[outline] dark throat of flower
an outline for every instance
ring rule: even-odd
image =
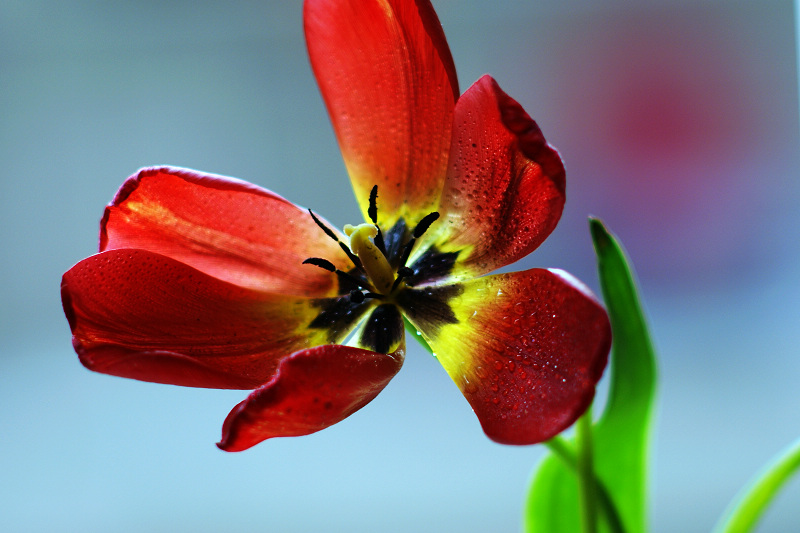
[[[379,224],[377,185],[371,189],[367,214],[369,222],[355,226],[345,226],[346,239],[342,239],[309,210],[311,217],[324,233],[336,242],[349,259],[353,266],[346,271],[327,259],[316,257],[307,258],[303,263],[322,268],[338,277],[338,292],[336,296],[316,299],[313,303],[320,310],[309,324],[310,329],[324,329],[327,333],[327,343],[342,343],[353,330],[354,326],[363,319],[356,344],[377,352],[389,353],[397,348],[403,340],[404,318],[433,335],[444,325],[458,322],[449,302],[462,291],[460,284],[448,282],[459,255],[458,251],[443,252],[434,244],[426,244],[423,250],[418,249],[420,239],[439,218],[439,212],[432,212],[421,218],[412,230],[401,216],[390,227]]]
[[[354,303],[360,303],[369,297],[388,302],[405,286],[411,286],[410,279],[414,274],[413,270],[406,265],[416,242],[439,217],[439,212],[431,212],[420,220],[412,231],[408,233],[403,220],[390,229],[392,246],[388,247],[382,230],[378,222],[377,193],[377,184],[370,191],[368,215],[372,223],[364,223],[356,226],[346,225],[343,230],[349,238],[349,244],[345,243],[310,210],[310,214],[315,223],[331,238],[336,241],[352,263],[354,268],[346,272],[336,268],[334,264],[326,259],[313,257],[307,259],[302,263],[313,265],[338,275],[340,287],[349,287],[349,298]]]

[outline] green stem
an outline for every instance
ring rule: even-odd
[[[553,454],[557,456],[568,466],[573,470],[576,466],[576,459],[569,445],[561,435],[558,435],[550,440],[543,443]]]
[[[583,533],[597,533],[597,502],[595,488],[595,479],[593,463],[592,428],[591,408],[578,420],[576,427],[576,443],[578,448],[577,463],[577,470],[579,483],[580,509],[582,528]]]
[[[745,533],[752,530],[776,494],[785,483],[800,467],[800,438],[786,450],[755,480],[736,498],[715,528],[714,533]]]
[[[600,479],[596,477],[594,478],[595,488],[595,492],[600,509],[612,533],[626,533],[620,516],[613,502],[607,489]],[[557,436],[552,439],[543,443],[551,452],[562,460],[572,471],[577,473],[577,459],[570,446],[562,436]]]

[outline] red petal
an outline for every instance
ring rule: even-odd
[[[315,256],[338,262],[337,266],[347,268],[346,259],[336,243],[315,224],[308,212],[269,191],[238,180],[181,169],[161,167],[141,170],[126,181],[106,210],[101,224],[100,251],[124,248],[138,248],[150,250],[179,260],[213,276],[245,287],[297,295],[320,296],[329,295],[335,287],[334,276],[308,265],[302,265],[303,260]]]
[[[224,422],[221,441],[217,446],[226,451],[241,451],[270,438],[307,435],[323,429],[343,420],[370,402],[388,383],[401,368],[403,361],[403,347],[391,354],[382,354],[342,345],[325,345],[297,352],[281,361],[278,372],[270,382],[261,387],[233,409]]]
[[[454,103],[458,96],[458,85],[453,61],[437,16],[427,0],[306,0],[304,12],[306,37],[312,66],[330,115],[356,195],[366,220],[370,188],[378,184],[380,223],[389,228],[398,216],[411,217],[412,223],[435,208],[446,172]]]
[[[267,381],[274,373],[280,358],[291,351],[326,342],[327,330],[305,330],[318,311],[310,300],[295,298],[248,289],[217,279],[173,259],[143,250],[111,250],[85,259],[64,274],[62,281],[62,301],[73,335],[73,344],[83,364],[93,371],[147,381],[189,386],[220,388],[253,388]]]
[[[547,144],[539,128],[518,103],[506,95],[491,77],[484,76],[465,92],[456,104],[450,165],[440,207],[444,236],[440,237],[443,251],[469,250],[468,255],[459,258],[454,274],[463,277],[483,274],[518,260],[539,246],[555,227],[561,215],[565,199],[564,167],[556,151]]]
[[[534,269],[529,271],[483,277],[452,287],[461,289],[441,292],[455,295],[446,301],[455,316],[455,323],[438,323],[421,313],[413,321],[448,373],[464,394],[476,413],[485,432],[492,439],[503,444],[534,444],[551,438],[572,424],[590,404],[606,363],[611,341],[611,330],[605,311],[586,288],[565,272]]]

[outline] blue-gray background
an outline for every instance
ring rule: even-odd
[[[246,392],[186,389],[91,374],[77,362],[59,300],[60,275],[95,249],[99,217],[121,182],[142,165],[171,164],[236,176],[271,189],[342,224],[355,221],[358,214],[328,120],[305,56],[300,2],[132,2],[6,0],[0,4],[0,527],[3,531],[352,531],[517,531],[529,473],[543,453],[541,447],[503,447],[486,440],[465,401],[433,358],[413,347],[402,372],[372,404],[343,423],[310,437],[269,441],[241,454],[226,454],[214,447],[225,414]],[[621,236],[636,264],[660,356],[661,388],[653,460],[652,531],[707,531],[735,493],[770,457],[800,435],[799,387],[800,369],[800,269],[797,87],[792,3],[784,1],[507,2],[438,0],[434,2],[449,39],[463,89],[486,71],[526,107],[564,157],[568,168],[568,203],[561,224],[544,246],[516,267],[559,266],[597,287],[586,216],[599,215]],[[761,532],[800,530],[800,483],[794,480],[766,518]]]

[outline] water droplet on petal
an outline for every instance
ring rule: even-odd
[[[469,380],[466,376],[462,376],[463,381],[464,385],[464,392],[468,394],[473,394],[478,391],[476,390],[478,389],[477,385]]]

